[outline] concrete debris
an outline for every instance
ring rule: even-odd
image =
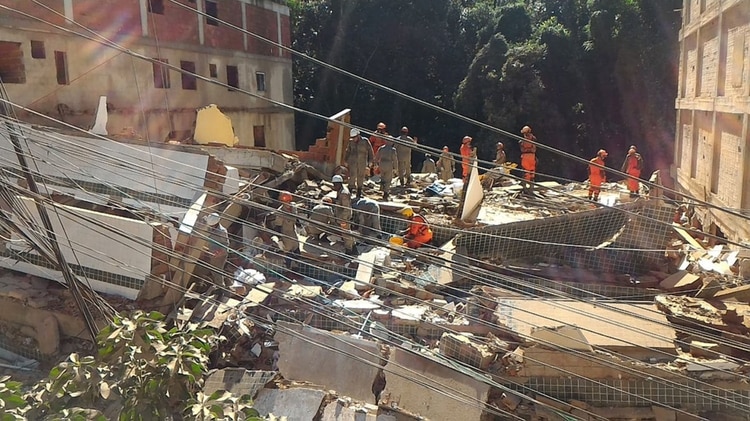
[[[328,392],[321,390],[305,388],[291,388],[287,389],[262,389],[257,395],[253,402],[253,406],[263,417],[272,414],[277,417],[285,417],[289,420],[312,420],[316,418],[321,407],[321,405]]]

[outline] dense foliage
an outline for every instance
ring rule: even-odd
[[[179,326],[167,326],[163,315],[156,312],[146,313],[138,311],[131,317],[120,317],[98,334],[98,356],[81,356],[72,353],[68,360],[53,368],[48,377],[24,393],[20,383],[0,377],[0,420],[7,420],[153,420],[262,420],[250,405],[250,398],[246,396],[239,398],[221,390],[208,396],[202,392],[203,381],[208,371],[209,353],[219,339],[214,331],[193,323],[186,323]]]
[[[677,38],[682,0],[290,0],[293,18],[293,46],[297,50],[375,82],[513,133],[529,123],[540,141],[588,159],[600,148],[608,148],[617,168],[629,144],[638,144],[650,170],[667,167],[671,161],[679,48]],[[424,143],[438,148],[448,144],[455,152],[464,133],[477,138],[480,158],[491,159],[497,140],[507,141],[509,159],[519,159],[516,142],[473,126],[331,70],[324,69],[299,56],[294,61],[295,105],[326,116],[347,108],[353,109],[353,124],[374,128],[379,120],[387,123],[392,134],[405,124]],[[547,152],[539,153],[541,173],[585,179],[585,167]],[[324,133],[324,122],[302,115],[297,116],[297,136],[299,147],[305,147]]]

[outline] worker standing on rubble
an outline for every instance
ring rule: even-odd
[[[379,238],[382,231],[380,221],[380,207],[377,201],[365,197],[357,199],[353,204],[354,221],[362,235],[366,237],[373,236]]]
[[[640,186],[638,179],[640,177],[643,165],[643,161],[642,156],[638,153],[635,145],[631,145],[622,166],[621,171],[628,174],[630,176],[627,180],[627,184],[631,199],[632,198],[638,197],[638,194]]]
[[[295,227],[298,216],[297,208],[292,202],[292,194],[286,191],[282,191],[279,195],[279,199],[281,205],[275,215],[273,226],[281,235],[279,239],[278,235],[273,237],[275,243],[281,252],[297,254],[299,250],[299,243],[296,232]]]
[[[470,163],[472,152],[472,144],[471,146],[472,138],[469,136],[465,136],[462,141],[462,144],[460,148],[460,152],[462,159],[462,175],[464,183],[468,182],[468,178],[470,171]]]
[[[606,181],[606,173],[604,169],[597,166],[598,165],[603,167],[605,164],[605,160],[608,155],[605,149],[600,149],[597,154],[597,156],[591,159],[588,168],[590,186],[588,192],[588,199],[598,202],[602,184]]]
[[[377,152],[375,155],[375,162],[379,167],[381,180],[380,185],[383,196],[383,200],[385,201],[389,200],[389,194],[392,183],[395,163],[397,165],[397,152],[392,142],[386,142]]]
[[[354,190],[356,186],[357,197],[361,197],[363,186],[367,172],[373,160],[373,152],[372,147],[369,141],[361,136],[359,129],[354,128],[350,130],[350,136],[347,148],[345,154],[345,165],[349,170],[349,189]]]
[[[439,172],[440,178],[444,181],[446,181],[454,176],[455,168],[455,160],[451,154],[448,146],[444,146],[441,155],[436,164]]]
[[[386,124],[382,122],[377,124],[376,132],[370,136],[369,140],[371,144],[374,154],[377,154],[378,150],[387,143],[386,139],[389,135],[386,130]]]
[[[398,159],[398,174],[401,186],[408,186],[411,182],[411,161],[412,145],[416,143],[412,137],[408,135],[409,129],[405,126],[400,129],[399,141],[395,146]]]
[[[524,126],[521,131],[521,135],[525,138],[519,142],[521,154],[521,167],[524,171],[524,180],[531,182],[535,179],[535,173],[537,165],[536,150],[536,145],[530,142],[536,142],[537,140],[533,134],[530,126]]]
[[[410,248],[418,248],[428,243],[432,240],[433,234],[426,220],[423,216],[416,214],[411,207],[406,207],[400,213],[409,220],[409,225],[404,232],[404,245]]]
[[[496,158],[493,162],[498,166],[499,166],[503,165],[506,161],[506,153],[504,149],[504,144],[501,142],[497,142],[496,149]]]
[[[343,183],[343,178],[339,175],[334,175],[332,179],[333,189],[336,193],[336,197],[334,201],[334,212],[335,218],[341,230],[346,233],[342,236],[347,252],[352,252],[354,248],[354,239],[351,235],[347,235],[351,228],[350,224],[352,217],[351,198],[351,194],[348,188]]]
[[[432,174],[437,172],[436,165],[435,161],[434,160],[430,154],[426,154],[425,159],[422,166],[421,173],[426,174]]]
[[[227,229],[220,224],[221,218],[218,213],[212,213],[204,216],[203,220],[206,226],[207,244],[206,258],[210,267],[212,280],[218,287],[225,287],[224,274],[224,269],[227,261],[229,242],[228,233]]]

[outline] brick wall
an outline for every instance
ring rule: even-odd
[[[697,71],[698,66],[697,57],[697,51],[694,46],[691,50],[687,50],[686,55],[685,77],[683,78],[684,82],[685,96],[687,98],[694,98],[696,95],[696,84],[698,72]]]
[[[259,35],[273,41],[278,41],[277,17],[275,12],[257,7],[248,5],[246,8],[248,31]],[[248,52],[256,54],[267,55],[278,55],[278,49],[270,44],[254,37],[250,36],[248,40]]]
[[[692,144],[693,136],[693,132],[692,125],[690,122],[682,124],[681,128],[682,142],[682,146],[680,162],[680,167],[686,170],[691,167]]]
[[[101,33],[106,36],[118,34],[119,35],[136,34],[140,37],[142,29],[141,26],[139,2],[135,1],[109,0],[99,0],[95,2],[73,2],[73,14],[76,22],[90,29]]]
[[[719,40],[717,36],[704,41],[702,45],[702,52],[700,70],[700,96],[705,97],[712,97],[716,95],[717,81],[719,65]]]
[[[65,21],[64,17],[62,17],[53,12],[49,11],[44,8],[37,5],[29,0],[0,0],[0,4],[4,5],[17,10],[45,20],[58,25],[63,25]],[[60,14],[64,14],[63,0],[48,0],[44,2],[44,4]],[[3,14],[7,13],[12,16],[22,17],[19,15],[14,15],[9,12],[2,11]]]
[[[170,1],[164,1],[164,14],[147,13],[149,37],[157,39],[161,42],[173,42],[199,44],[198,27],[198,17],[195,11],[197,5],[186,0],[179,0],[180,2],[189,7],[189,10]]]
[[[280,18],[281,26],[281,31],[282,45],[289,47],[291,47],[291,25],[289,16],[282,15]],[[284,51],[282,55],[286,58],[291,58],[291,53]]]
[[[743,144],[741,137],[741,118],[737,120],[738,115],[730,115],[721,119],[723,127],[726,127],[727,131],[722,131],[718,133],[720,148],[719,162],[718,181],[718,193],[719,198],[725,205],[737,208],[741,208],[741,189],[742,183],[737,181],[742,179],[743,170],[742,166]],[[731,120],[737,121],[737,124],[732,124]]]
[[[209,25],[204,23],[204,30],[205,36],[204,41],[204,45],[215,48],[238,50],[244,50],[243,34],[241,31],[222,24],[218,26]],[[218,1],[218,18],[242,29],[242,8],[239,1]]]

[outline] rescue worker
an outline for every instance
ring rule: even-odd
[[[425,159],[422,166],[421,173],[428,174],[432,174],[437,172],[436,165],[436,164],[434,160],[430,154],[426,154]]]
[[[469,136],[465,136],[462,141],[462,144],[460,148],[460,152],[462,159],[462,176],[465,184],[468,180],[468,178],[470,171],[470,163],[472,152],[472,144],[471,146],[472,138]]]
[[[336,193],[334,201],[334,213],[336,222],[343,231],[350,231],[350,222],[352,218],[351,197],[350,191],[343,183],[343,178],[339,175],[334,175],[332,179],[333,189]],[[354,238],[350,235],[342,235],[347,252],[353,251],[354,245]]]
[[[397,152],[392,142],[386,142],[378,151],[375,156],[375,162],[378,166],[381,179],[380,185],[383,196],[383,200],[385,201],[389,200],[389,194],[392,182],[395,166],[397,163]]]
[[[362,235],[368,237],[373,236],[379,238],[382,231],[380,221],[380,207],[377,201],[363,197],[354,202],[353,205],[354,222],[358,227],[358,229]]]
[[[224,276],[224,269],[227,261],[229,242],[228,233],[227,229],[220,224],[221,218],[218,213],[212,213],[204,216],[203,220],[206,228],[207,245],[204,260],[208,262],[211,271],[210,276],[212,280],[218,287],[225,287]]]
[[[521,154],[521,167],[524,171],[524,180],[532,182],[535,178],[535,173],[537,165],[536,150],[536,145],[532,143],[537,141],[535,136],[533,135],[532,130],[529,126],[524,126],[521,131],[524,138],[519,143]]]
[[[598,202],[602,184],[606,181],[606,173],[604,169],[596,166],[596,165],[605,166],[605,160],[608,154],[604,149],[600,149],[597,154],[597,156],[591,159],[588,168],[590,186],[588,192],[588,199]]]
[[[507,160],[506,153],[504,149],[504,144],[501,142],[497,142],[496,149],[496,158],[494,161],[495,164],[499,166],[504,164]]]
[[[420,215],[415,213],[411,207],[406,207],[400,213],[409,220],[409,225],[404,232],[404,246],[411,248],[418,248],[428,243],[432,240],[433,234],[425,218]]]
[[[405,126],[400,129],[400,136],[397,138],[401,141],[395,145],[398,159],[398,176],[402,186],[406,186],[411,183],[411,161],[412,145],[417,142],[412,137],[408,135],[409,129]]]
[[[333,226],[335,219],[334,211],[332,206],[333,200],[330,196],[326,196],[321,199],[321,202],[312,208],[309,218],[310,221],[318,222],[316,223],[309,223],[306,229],[309,238],[315,238],[328,233],[324,230],[324,226]]]
[[[446,181],[454,176],[455,168],[455,160],[451,154],[448,146],[444,146],[441,155],[436,164],[439,172],[440,178],[444,181]]]
[[[374,154],[377,154],[378,150],[387,143],[386,139],[389,135],[386,130],[386,124],[382,122],[377,124],[376,132],[370,136],[369,140],[371,144]]]
[[[279,212],[275,213],[272,225],[280,235],[271,237],[281,252],[297,254],[299,250],[299,243],[296,232],[295,227],[298,216],[297,208],[292,202],[292,194],[283,190],[279,195],[279,200],[282,205],[278,208]]]
[[[372,147],[369,141],[361,136],[359,129],[354,128],[350,130],[350,136],[345,155],[345,161],[344,165],[349,169],[349,190],[353,191],[356,186],[357,197],[362,196],[362,190],[366,175],[373,159],[373,152]]]
[[[638,178],[640,177],[643,165],[643,160],[641,155],[637,151],[637,146],[631,145],[622,166],[621,171],[632,177],[627,179],[627,184],[631,199],[632,198],[638,197],[640,184]]]

